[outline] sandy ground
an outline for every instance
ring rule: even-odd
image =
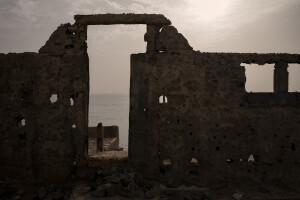
[[[106,160],[120,160],[127,159],[128,155],[128,151],[122,150],[124,151],[107,151],[101,152],[97,151],[96,144],[97,144],[96,139],[92,138],[89,138],[89,147],[88,152],[89,158],[93,159]]]
[[[94,154],[89,156],[90,158],[99,159],[114,159],[116,160],[127,159],[128,155],[128,151],[103,151],[105,152],[100,152],[94,153]]]

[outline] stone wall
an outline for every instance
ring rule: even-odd
[[[193,51],[182,35],[172,26],[164,26],[156,35],[156,50],[154,54],[137,54],[131,56],[131,94],[129,156],[133,161],[143,165],[146,173],[150,177],[158,177],[159,180],[172,187],[184,184],[205,187],[219,187],[262,184],[283,185],[300,185],[300,169],[299,163],[300,153],[297,149],[300,141],[299,107],[300,103],[299,93],[288,93],[288,77],[287,68],[289,63],[300,63],[300,56],[288,54],[247,54],[225,53],[202,53]],[[245,88],[245,69],[241,63],[275,64],[274,79],[274,93],[246,93]]]
[[[87,123],[88,93],[89,84],[88,81],[88,57],[85,52],[78,50],[80,47],[75,34],[69,31],[70,24],[66,24],[60,26],[51,36],[46,45],[41,48],[39,53],[27,53],[0,55],[1,76],[0,104],[0,124],[1,133],[0,138],[0,179],[14,179],[27,180],[25,179],[45,180],[57,182],[62,181],[78,169],[86,168],[87,140]]]
[[[214,188],[232,186],[244,186],[261,184],[282,185],[300,185],[300,152],[298,148],[300,140],[299,134],[300,130],[300,93],[288,93],[286,70],[288,63],[300,63],[300,55],[282,54],[246,54],[224,53],[202,53],[191,50],[185,39],[172,28],[165,27],[158,34],[158,38],[168,35],[173,35],[160,41],[163,47],[161,52],[152,55],[146,54],[131,55],[131,94],[129,155],[133,161],[143,165],[146,173],[150,177],[155,177],[169,186],[175,187],[183,184]],[[245,88],[245,69],[240,63],[255,63],[260,64],[275,63],[275,72],[278,65],[283,66],[282,74],[274,73],[274,93],[246,93]]]
[[[289,63],[300,63],[300,55],[286,54],[244,54],[222,53],[201,53],[193,50],[186,40],[170,23],[166,18],[160,15],[102,15],[76,16],[74,25],[64,24],[57,29],[38,53],[29,53],[0,55],[0,101],[1,105],[0,118],[1,128],[0,143],[0,179],[38,179],[46,181],[61,181],[73,174],[84,177],[84,170],[87,166],[88,110],[89,74],[86,39],[88,25],[145,23],[148,27],[144,38],[147,43],[147,53],[131,55],[130,106],[129,129],[129,161],[143,169],[148,178],[156,179],[169,186],[192,185],[211,188],[232,186],[236,185],[241,186],[264,184],[287,186],[292,185],[300,186],[300,136],[300,98],[299,93],[288,93],[288,74],[286,70]],[[245,88],[245,70],[241,63],[275,63],[274,82],[274,93],[246,93]],[[58,100],[52,104],[50,99],[54,99]]]

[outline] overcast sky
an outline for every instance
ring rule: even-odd
[[[0,0],[0,52],[4,53],[13,52],[36,52],[47,40],[52,32],[62,23],[74,23],[73,15],[80,14],[115,13],[158,13],[163,14],[172,21],[173,25],[186,37],[193,48],[202,52],[239,52],[244,53],[248,52],[267,53],[300,53],[300,0],[116,0],[112,1],[106,0]],[[91,93],[129,93],[130,59],[130,53],[145,52],[146,44],[143,40],[145,25],[116,25],[112,26],[88,26],[88,50],[90,59],[91,85]],[[267,66],[268,70],[261,70],[254,66],[252,71],[247,70],[247,90],[251,87],[263,91],[271,90],[273,78],[272,66]],[[290,68],[290,89],[300,91],[300,66]]]

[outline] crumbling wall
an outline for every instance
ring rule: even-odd
[[[300,152],[298,148],[300,141],[299,133],[300,129],[300,93],[287,93],[286,69],[281,69],[282,74],[275,72],[274,93],[246,93],[245,88],[245,70],[241,63],[275,63],[275,67],[286,68],[288,63],[300,63],[300,55],[282,54],[245,54],[223,53],[202,53],[191,50],[191,48],[174,27],[165,26],[157,35],[156,52],[152,54],[137,54],[131,56],[131,93],[129,157],[134,161],[142,165],[145,169],[145,173],[151,177],[155,177],[169,186],[178,186],[183,184],[214,188],[219,187],[262,184],[283,185],[300,185]]]
[[[144,38],[147,43],[147,53],[131,55],[130,104],[129,129],[129,160],[144,171],[145,176],[156,179],[169,186],[190,185],[213,188],[238,185],[242,186],[264,184],[287,186],[300,186],[299,146],[300,118],[300,93],[288,93],[288,74],[286,69],[289,63],[300,63],[300,55],[284,54],[259,54],[201,53],[193,50],[184,37],[174,27],[170,26],[170,21],[161,15],[141,15],[127,14],[115,15],[75,16],[75,25],[64,24],[57,29],[38,53],[8,54],[0,54],[0,107],[0,151],[0,179],[37,179],[47,181],[61,181],[73,174],[83,177],[87,163],[88,113],[89,74],[86,39],[88,25],[113,24],[147,24],[147,31]],[[274,93],[246,93],[245,88],[245,70],[241,63],[275,63],[274,80]],[[51,100],[56,97],[58,101],[51,103]]]
[[[87,38],[87,26],[93,24],[114,24],[118,23],[131,24],[160,24],[160,26],[171,22],[162,15],[147,15],[123,14],[117,15],[108,14],[92,16],[75,16],[76,24],[62,24],[50,37],[44,46],[36,53],[6,54],[0,54],[1,84],[0,96],[1,110],[0,114],[1,122],[0,148],[1,152],[0,159],[0,179],[32,180],[38,180],[58,182],[62,181],[74,174],[80,177],[85,176],[87,166],[88,130],[88,110],[89,74],[87,48],[86,42]]]
[[[87,140],[88,77],[88,57],[86,53],[80,50],[81,45],[75,32],[69,31],[71,24],[66,24],[60,26],[51,36],[45,45],[40,49],[39,53],[1,54],[0,56],[1,76],[0,105],[0,127],[1,131],[0,140],[0,179],[39,180],[60,182],[64,180],[73,173],[79,172],[81,168],[86,168]]]

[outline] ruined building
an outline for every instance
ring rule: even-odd
[[[54,183],[63,182],[70,177],[84,178],[88,176],[89,162],[87,155],[89,90],[89,60],[87,52],[87,31],[89,25],[132,24],[147,24],[145,36],[147,47],[146,53],[135,54],[131,55],[129,134],[129,152],[127,165],[138,167],[146,179],[154,179],[168,187],[176,187],[183,185],[210,188],[222,188],[261,185],[285,186],[300,188],[300,94],[288,92],[289,77],[287,69],[291,63],[300,63],[300,54],[269,54],[205,53],[194,50],[168,19],[161,15],[143,14],[103,14],[99,15],[76,15],[74,24],[62,24],[52,34],[44,46],[36,53],[18,53],[0,54],[0,150],[0,180],[4,181],[13,180],[17,181]],[[240,63],[274,64],[274,92],[266,93],[249,93],[245,91],[245,69]],[[57,97],[51,102],[50,97]]]

